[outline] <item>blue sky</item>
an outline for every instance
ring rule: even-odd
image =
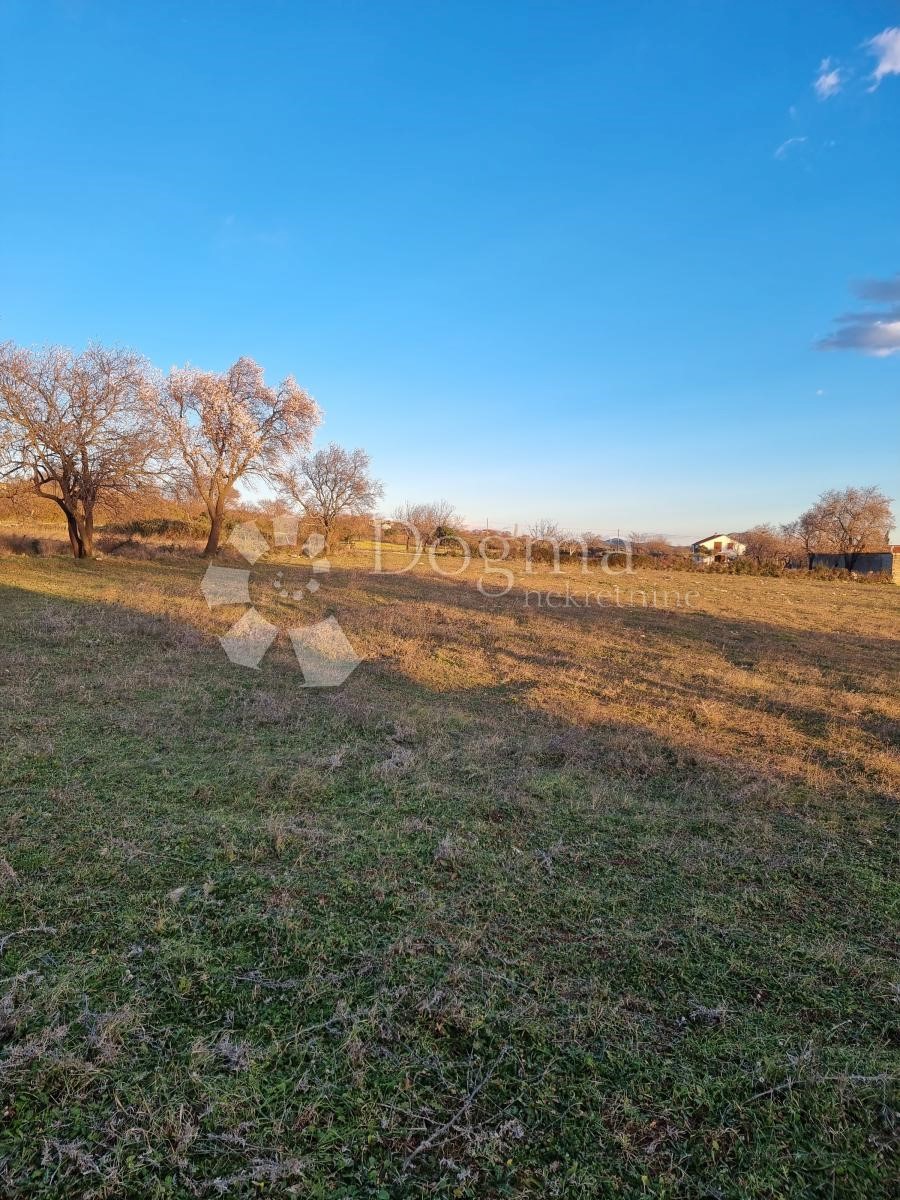
[[[215,370],[248,353],[275,379],[292,372],[326,410],[319,440],[365,446],[387,487],[386,504],[446,496],[472,521],[522,525],[545,514],[574,529],[662,531],[683,538],[794,516],[826,486],[877,483],[898,496],[900,354],[867,354],[873,331],[893,350],[900,248],[900,72],[900,2],[611,2],[148,4],[0,1],[0,339],[79,346],[92,339],[134,346],[163,368],[187,362]],[[829,336],[848,349],[816,349]]]

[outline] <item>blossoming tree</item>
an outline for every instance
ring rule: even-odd
[[[224,373],[205,372],[191,368],[173,370],[158,393],[158,411],[172,446],[179,474],[192,485],[207,509],[211,529],[202,556],[211,558],[219,548],[226,506],[239,480],[249,476],[268,477],[283,456],[308,448],[321,414],[313,398],[289,376],[275,388],[265,385],[263,369],[250,358],[241,357]]]

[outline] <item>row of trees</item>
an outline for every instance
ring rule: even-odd
[[[398,524],[387,533],[390,540],[405,540],[408,551],[416,535],[423,546],[443,541],[464,543],[473,554],[484,536],[503,542],[510,558],[530,558],[537,563],[630,551],[637,562],[675,565],[690,557],[690,546],[677,546],[661,535],[632,532],[626,537],[609,537],[590,531],[573,534],[548,517],[535,521],[521,533],[466,529],[451,503],[443,500],[429,503],[406,503],[395,510],[394,519]],[[843,565],[852,569],[862,551],[885,549],[894,520],[889,498],[877,487],[850,487],[827,491],[798,519],[780,526],[762,523],[734,536],[746,545],[746,559],[759,565],[787,566],[810,562],[811,556],[819,552],[843,556]],[[368,536],[370,528],[364,526],[362,536]]]
[[[852,571],[861,552],[887,549],[894,518],[890,499],[877,486],[828,489],[796,520],[781,525],[759,524],[734,536],[746,546],[746,557],[757,564],[783,567],[803,563],[810,565],[815,554],[841,555],[842,565]],[[675,562],[689,553],[688,547],[678,547],[662,536],[633,532],[626,538],[606,538],[590,531],[577,535],[567,532],[551,519],[542,519],[532,524],[522,537],[512,539],[512,548],[527,552],[537,559],[553,554],[573,558],[594,552],[624,550],[626,546],[640,559],[655,559],[663,564]]]
[[[369,457],[361,450],[347,451],[333,444],[315,454],[306,453],[322,414],[311,396],[289,376],[276,387],[267,386],[261,366],[245,357],[221,374],[188,367],[162,375],[134,352],[93,345],[80,355],[55,346],[38,352],[7,343],[0,346],[0,476],[58,506],[65,518],[72,551],[77,558],[92,557],[97,506],[111,507],[147,486],[164,484],[173,494],[194,496],[205,507],[210,527],[203,555],[214,556],[220,544],[227,505],[234,499],[238,483],[253,476],[271,481],[283,495],[320,520],[329,542],[338,516],[370,510],[383,490],[369,474]]]
[[[782,566],[805,559],[810,566],[816,554],[841,555],[843,566],[852,571],[861,552],[887,549],[894,518],[890,498],[877,486],[828,489],[803,513],[794,521],[778,526],[762,523],[736,536],[746,545],[746,555],[760,564],[772,563]]]
[[[94,345],[81,354],[54,347],[37,352],[8,343],[0,345],[0,479],[10,480],[59,507],[64,515],[74,556],[91,557],[98,506],[110,508],[144,488],[166,486],[173,495],[194,497],[206,510],[210,528],[203,554],[213,556],[220,545],[226,510],[240,482],[254,476],[269,481],[285,501],[319,522],[330,550],[339,520],[372,511],[384,490],[371,475],[369,457],[362,449],[346,450],[333,444],[313,454],[308,451],[321,414],[313,398],[289,376],[276,387],[267,386],[261,366],[243,357],[222,374],[183,367],[164,376],[133,352]],[[784,564],[819,553],[841,554],[851,570],[861,552],[886,546],[893,519],[890,501],[877,486],[826,491],[799,519],[784,526],[758,525],[740,535],[752,560]],[[455,534],[462,522],[451,504],[445,501],[403,505],[395,514],[409,545],[415,533],[427,544]],[[575,555],[610,544],[593,534],[567,535],[552,520],[537,521],[522,541],[532,550]],[[665,541],[632,535],[632,547],[656,557],[676,552]]]

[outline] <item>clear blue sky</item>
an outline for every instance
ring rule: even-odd
[[[473,522],[524,523],[546,514],[575,529],[663,531],[684,538],[793,516],[827,486],[875,483],[900,496],[900,356],[814,348],[845,311],[865,313],[841,341],[860,345],[872,301],[853,297],[853,284],[900,272],[900,42],[864,43],[900,25],[900,4],[867,0],[516,2],[127,3],[0,1],[0,339],[81,346],[91,338],[134,346],[163,368],[188,361],[215,370],[248,353],[275,379],[292,372],[327,413],[319,439],[365,446],[388,489],[386,503],[446,496]]]

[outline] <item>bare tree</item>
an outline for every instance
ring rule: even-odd
[[[263,517],[270,520],[293,514],[293,507],[289,501],[282,496],[267,496],[259,499],[251,505],[246,505],[250,510],[257,512]]]
[[[806,557],[806,565],[811,565],[812,561],[810,557],[816,550],[817,535],[812,527],[802,521],[798,517],[793,521],[786,521],[780,528],[781,537],[784,542],[788,563],[798,563],[800,559]]]
[[[881,549],[887,546],[889,534],[894,522],[890,499],[876,486],[829,489],[798,519],[798,530],[809,555],[819,551],[843,555],[845,567],[852,570],[860,553],[866,550]]]
[[[588,541],[581,535],[563,530],[559,537],[559,547],[563,554],[570,560],[581,559],[583,571],[586,571],[590,550]]]
[[[172,371],[160,393],[159,412],[173,446],[179,474],[189,479],[206,507],[211,526],[203,557],[215,555],[220,542],[226,506],[239,480],[248,476],[271,477],[283,455],[293,454],[309,446],[313,432],[321,417],[315,401],[289,376],[276,389],[265,385],[263,369],[250,358],[240,358],[224,373],[205,372],[189,368]]]
[[[785,535],[799,554],[803,554],[807,560],[807,566],[812,567],[812,555],[827,548],[824,541],[823,531],[813,510],[809,509],[792,522],[785,524],[783,528]]]
[[[525,571],[530,573],[537,548],[537,561],[553,561],[554,571],[558,573],[560,569],[560,556],[561,544],[566,536],[558,524],[550,518],[540,518],[530,526],[524,540]]]
[[[133,352],[93,345],[79,355],[58,346],[35,352],[8,343],[0,347],[0,473],[57,505],[65,515],[71,548],[75,558],[92,558],[95,513],[98,502],[109,501],[139,488],[160,445],[160,435],[149,402],[153,388],[145,362]]]
[[[328,447],[281,468],[274,475],[276,483],[284,496],[301,505],[305,512],[321,524],[325,540],[326,553],[332,549],[335,527],[341,517],[370,512],[383,493],[383,485],[369,475],[370,458],[363,449],[346,450],[332,442]]]
[[[533,541],[557,541],[564,536],[563,532],[558,524],[550,518],[540,518],[533,523],[529,528],[528,535]]]
[[[407,526],[406,548],[408,549],[411,536],[410,529],[414,529],[426,545],[452,533],[461,522],[461,518],[449,501],[442,499],[437,501],[418,503],[407,503],[399,507],[395,512],[395,519]]]
[[[633,553],[651,556],[657,558],[664,558],[672,555],[674,549],[669,539],[660,534],[632,531],[629,536]]]
[[[793,557],[794,538],[791,530],[786,527],[778,528],[770,524],[759,524],[736,535],[737,540],[744,544],[746,557],[757,564],[775,564],[783,566]]]

